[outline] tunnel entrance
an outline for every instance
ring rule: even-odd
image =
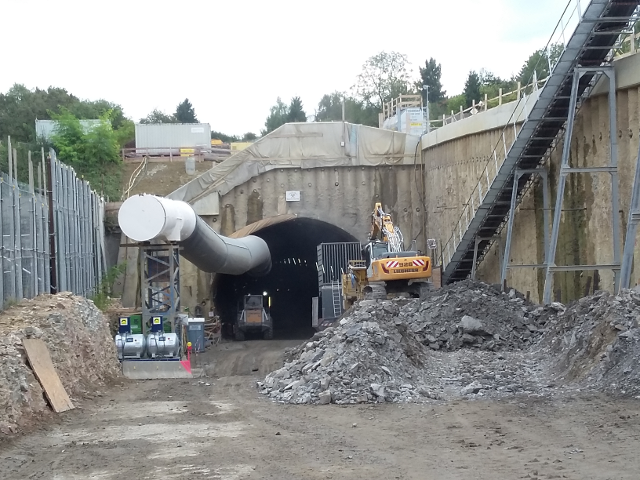
[[[232,327],[241,304],[244,295],[265,293],[270,300],[270,309],[274,324],[274,338],[287,339],[299,339],[308,338],[313,335],[312,320],[312,297],[318,296],[317,244],[331,242],[353,242],[357,241],[351,234],[331,224],[317,220],[305,218],[298,218],[264,228],[252,234],[264,239],[269,247],[272,259],[272,268],[270,273],[263,277],[252,277],[246,274],[238,276],[228,275],[217,275],[212,287],[215,300],[216,310],[223,323],[223,336],[232,337]]]

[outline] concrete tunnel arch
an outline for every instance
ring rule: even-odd
[[[244,294],[261,294],[266,291],[271,298],[271,312],[274,322],[274,338],[309,338],[314,331],[311,325],[311,298],[318,295],[317,244],[331,242],[353,242],[358,241],[353,235],[339,227],[321,220],[303,217],[287,216],[290,218],[278,218],[264,219],[240,230],[236,234],[251,234],[263,238],[271,250],[272,268],[267,276],[257,277],[246,274],[236,276],[232,275],[216,274],[213,279],[211,287],[216,311],[223,323],[223,335],[229,336],[237,312],[239,302]]]

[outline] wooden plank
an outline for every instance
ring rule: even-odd
[[[53,365],[47,346],[42,340],[36,339],[23,339],[23,343],[32,369],[37,379],[38,379],[51,406],[56,413],[60,413],[75,408],[67,394]]]
[[[439,266],[437,267],[433,267],[432,270],[432,277],[431,277],[433,285],[436,288],[441,288],[442,286],[442,268],[443,267]]]

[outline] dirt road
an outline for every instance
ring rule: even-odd
[[[199,379],[132,382],[97,395],[96,399],[65,415],[55,425],[0,446],[0,479],[164,479],[201,478],[233,480],[256,479],[465,479],[567,479],[582,480],[637,479],[640,471],[640,402],[599,398],[571,398],[560,400],[465,401],[427,405],[296,406],[275,404],[257,394],[254,380],[280,364],[282,348],[296,341],[251,342],[222,344],[197,359],[208,376]]]

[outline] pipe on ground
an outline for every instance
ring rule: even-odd
[[[218,234],[198,216],[190,205],[185,202],[146,194],[129,197],[119,209],[118,218],[119,225],[125,235],[135,241],[144,242],[155,240],[177,242],[182,246],[181,255],[200,269],[206,272],[239,275],[246,273],[255,276],[262,276],[268,274],[271,268],[271,258],[269,249],[264,239],[251,235],[236,239],[229,238]]]

